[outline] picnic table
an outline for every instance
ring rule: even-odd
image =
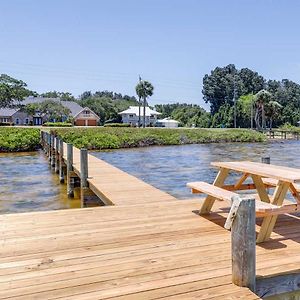
[[[256,200],[256,212],[258,217],[263,217],[260,230],[257,236],[257,242],[263,242],[269,238],[274,228],[277,218],[279,214],[287,213],[296,211],[300,205],[300,186],[296,185],[300,182],[300,170],[294,168],[247,161],[237,161],[233,162],[212,162],[211,165],[218,168],[219,171],[212,185],[202,182],[194,182],[186,184],[191,188],[193,193],[203,193],[207,194],[200,211],[200,214],[205,214],[210,212],[216,199],[221,200],[231,200],[236,191],[252,189],[258,191],[254,196]],[[224,185],[225,181],[231,171],[237,172],[242,175],[234,185]],[[285,199],[289,190],[296,201],[292,202]],[[275,188],[273,194],[267,193],[270,186]],[[252,179],[252,183],[245,184],[245,180],[249,177]]]

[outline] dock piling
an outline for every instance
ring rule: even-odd
[[[69,143],[67,145],[67,193],[68,197],[74,197],[74,177],[72,176],[73,170],[73,145]]]
[[[270,156],[262,156],[261,158],[261,162],[266,164],[270,164]]]
[[[243,287],[248,287],[250,290],[255,291],[256,285],[256,243],[255,220],[255,199],[240,199],[240,203],[232,224],[231,234],[232,254],[232,282],[238,286]]]
[[[61,139],[59,139],[59,177],[60,183],[64,183],[64,168],[65,168],[63,156],[64,156],[64,147],[63,140]]]
[[[51,161],[50,159],[51,167],[54,168],[55,166],[55,140],[54,135],[50,134],[51,144]]]
[[[59,138],[57,137],[55,137],[55,173],[59,174],[59,170],[60,166],[59,167],[60,157],[60,153],[59,155],[60,147]]]
[[[86,203],[86,197],[89,191],[87,177],[88,179],[88,153],[87,149],[80,149],[80,172],[81,176],[80,180],[81,186],[80,185],[81,191],[81,207],[84,207]]]

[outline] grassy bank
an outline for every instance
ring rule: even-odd
[[[24,128],[4,127],[0,127],[0,152],[12,152],[27,151],[31,151],[35,150],[39,148],[40,138],[40,130],[33,128]]]
[[[130,128],[116,128],[103,127],[99,128],[68,128],[54,129],[51,131],[59,136],[66,142],[70,143],[79,148],[83,147],[94,150],[139,147],[155,145],[178,145],[185,144],[208,143],[233,142],[261,142],[266,140],[265,135],[254,131],[242,129],[166,129],[150,128],[146,129]]]

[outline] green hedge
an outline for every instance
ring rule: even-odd
[[[37,150],[40,146],[40,130],[33,128],[22,128],[6,127],[4,128],[0,128],[0,152],[8,152],[29,151]]]
[[[259,142],[266,141],[266,136],[263,134],[252,130],[238,129],[172,129],[150,128],[143,129],[139,128],[123,128],[104,127],[100,128],[91,128],[53,129],[51,131],[61,137],[66,142],[70,143],[79,148],[85,147],[92,150],[111,149],[148,146],[155,145],[176,145],[187,144],[208,143],[231,142]]]
[[[43,126],[48,127],[72,127],[74,126],[70,123],[64,122],[47,122],[43,124]]]
[[[131,127],[130,124],[124,123],[108,123],[104,124],[104,127]]]

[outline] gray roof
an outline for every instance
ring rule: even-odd
[[[71,112],[71,115],[74,117],[82,111],[83,109],[78,103],[71,101],[61,101],[61,103],[64,107],[68,108]]]
[[[40,103],[48,100],[53,101],[60,102],[63,106],[67,108],[71,111],[71,115],[74,117],[75,116],[83,110],[83,108],[77,103],[73,101],[64,101],[59,98],[55,98],[37,97],[28,97],[20,103],[23,105],[25,105],[33,103]]]
[[[10,117],[14,115],[18,110],[18,109],[5,108],[1,108],[0,111],[0,116],[3,117]]]
[[[35,103],[40,103],[49,100],[59,102],[65,107],[69,109],[71,113],[69,114],[73,117],[74,117],[80,113],[84,108],[82,107],[77,103],[73,101],[64,101],[59,98],[55,98],[37,97],[30,96],[21,101],[16,101],[15,105],[20,105],[18,104],[25,105]],[[20,109],[3,108],[5,109],[0,109],[0,116],[5,117],[10,117]]]
[[[26,104],[37,103],[41,103],[41,102],[49,100],[59,102],[65,107],[69,109],[71,111],[71,115],[74,117],[82,111],[83,109],[79,104],[73,101],[64,101],[59,98],[54,98],[34,97],[28,97],[23,100],[24,101],[19,102],[19,101],[15,104],[28,105]],[[0,116],[6,117],[10,117],[11,116],[19,110],[20,109],[2,108],[4,109],[0,109]]]

